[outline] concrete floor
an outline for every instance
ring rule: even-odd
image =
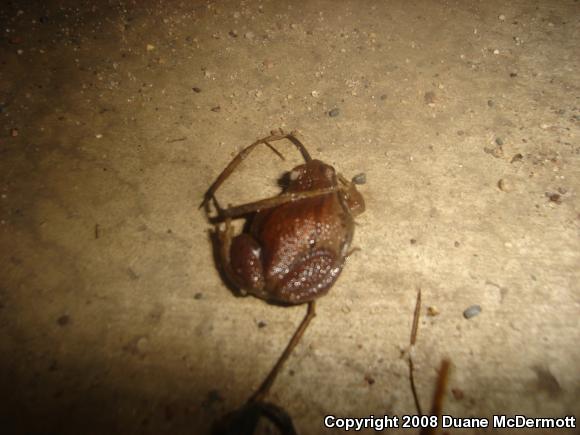
[[[310,1],[63,1],[55,2],[2,2],[0,51],[0,379],[2,427],[15,434],[206,434],[214,420],[240,406],[261,382],[303,316],[305,307],[280,308],[251,297],[235,297],[217,273],[205,215],[197,209],[205,190],[238,150],[276,128],[296,129],[311,153],[349,177],[365,171],[369,183],[362,187],[368,210],[358,218],[354,244],[358,248],[330,293],[319,301],[318,314],[267,399],[287,410],[300,434],[321,433],[324,415],[352,416],[416,414],[405,360],[417,288],[424,291],[419,336],[414,353],[418,394],[424,409],[428,410],[440,360],[447,356],[454,363],[443,411],[457,417],[523,414],[530,416],[580,416],[580,129],[580,3],[576,1]],[[220,193],[221,202],[235,204],[277,193],[276,178],[301,161],[296,150],[280,145],[288,161],[280,162],[268,151],[254,153]],[[462,312],[475,303],[482,307],[481,314],[467,321]]]

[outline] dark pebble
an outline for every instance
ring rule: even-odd
[[[328,114],[330,117],[334,117],[338,116],[340,112],[338,108],[334,108],[328,112]]]
[[[194,297],[195,300],[199,300],[203,298],[203,293],[199,292],[195,294]]]
[[[212,108],[211,109],[212,112],[216,112],[216,113],[221,111],[221,107],[220,106],[216,106]]]
[[[70,316],[65,314],[65,315],[60,316],[57,320],[58,325],[63,327],[69,324],[70,322]]]
[[[480,314],[482,310],[480,305],[473,305],[469,307],[463,312],[463,316],[467,319],[469,319],[476,316]]]
[[[367,180],[366,175],[365,173],[361,173],[356,175],[355,175],[352,180],[353,183],[359,185],[366,184]]]
[[[505,144],[504,143],[503,139],[502,139],[498,137],[495,140],[495,142],[496,144],[501,146],[501,145]]]
[[[263,321],[259,321],[257,325],[259,326],[257,327],[261,329],[267,326],[267,323]]]
[[[381,100],[386,100],[388,98],[386,94],[382,94],[380,97]]]
[[[192,90],[196,93],[200,93],[202,91],[201,88],[197,87],[193,87]]]
[[[490,100],[487,101],[488,108],[489,107],[493,107],[495,105],[494,101],[490,99]]]

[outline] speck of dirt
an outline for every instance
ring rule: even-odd
[[[380,99],[384,101],[385,100],[389,97],[385,94],[382,94],[380,97]]]
[[[501,145],[497,145],[495,148],[484,147],[484,152],[485,152],[492,155],[493,157],[498,158],[502,158],[504,155],[503,147]]]
[[[202,91],[202,89],[198,87],[193,87],[192,90],[196,93],[201,93]]]
[[[370,386],[371,386],[376,382],[373,376],[369,374],[366,374],[364,378],[365,382]]]
[[[551,370],[538,366],[531,367],[536,374],[537,378],[536,383],[536,388],[541,391],[547,392],[552,397],[559,395],[561,393],[562,389],[558,381],[554,375],[549,371]]]
[[[57,324],[62,327],[66,326],[69,324],[70,324],[71,319],[69,315],[63,314],[65,315],[61,315],[57,320]]]
[[[498,136],[495,140],[495,142],[498,146],[502,146],[504,143],[503,139],[499,137]]]
[[[199,292],[195,294],[194,297],[195,300],[199,300],[203,298],[203,293]]]
[[[411,245],[415,245],[417,242],[417,240],[413,238],[411,239],[409,240],[411,241],[409,241]]]
[[[221,111],[221,106],[214,106],[216,107],[212,107],[211,110],[211,111],[216,113]]]
[[[560,194],[556,193],[552,193],[546,192],[546,196],[548,197],[550,201],[555,203],[557,204],[561,204],[562,202],[562,198]]]
[[[522,160],[523,159],[523,155],[520,153],[518,153],[514,155],[511,160],[510,163],[514,163]]]
[[[488,107],[494,107],[495,103],[493,100],[489,99],[487,102]]]
[[[257,324],[258,328],[262,329],[263,328],[267,326],[267,323],[264,321],[260,320]]]
[[[458,400],[462,400],[464,397],[464,393],[461,389],[457,388],[452,388],[451,391],[453,395],[454,399]]]
[[[332,108],[328,113],[329,116],[332,117],[336,117],[340,114],[340,110],[337,108]]]
[[[218,403],[220,403],[224,401],[224,399],[219,391],[215,389],[213,389],[208,392],[205,399],[204,400],[201,404],[202,407],[207,409]]]
[[[435,92],[431,91],[429,91],[424,94],[424,98],[425,104],[430,105],[434,104],[436,100],[436,96]]]
[[[454,245],[456,248],[460,246],[460,242],[456,241],[455,240]]]

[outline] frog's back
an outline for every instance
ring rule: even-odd
[[[257,213],[251,230],[263,249],[262,260],[266,282],[271,290],[286,291],[294,286],[305,294],[315,291],[326,291],[338,276],[351,240],[354,226],[353,220],[349,212],[341,202],[336,191],[322,196],[290,202],[275,208]],[[333,168],[315,160],[295,168],[290,174],[290,183],[286,192],[297,192],[329,187],[336,185],[336,176]]]

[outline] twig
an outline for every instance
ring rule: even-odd
[[[421,416],[423,415],[416,387],[414,375],[414,365],[412,357],[413,352],[413,348],[416,342],[418,331],[419,320],[421,307],[421,290],[419,287],[417,294],[416,304],[415,308],[411,334],[410,341],[410,347],[408,356],[409,372],[409,378],[412,392],[418,415]]]

